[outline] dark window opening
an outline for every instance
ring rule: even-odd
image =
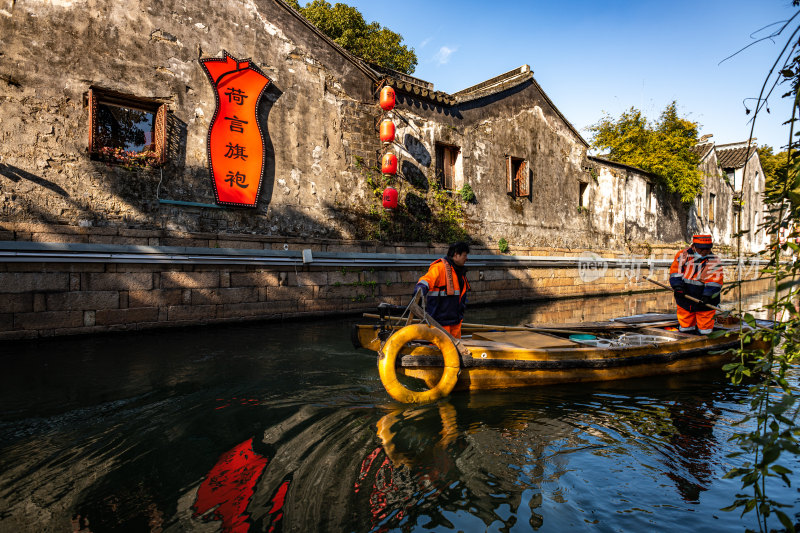
[[[527,161],[523,159],[508,156],[506,157],[507,183],[507,194],[513,197],[530,197],[530,178]]]
[[[89,90],[88,99],[90,116],[89,121],[89,151],[93,158],[134,166],[150,166],[163,163],[165,159],[166,121],[167,105],[153,100],[124,95],[95,88]]]
[[[457,147],[436,143],[436,169],[437,179],[442,188],[449,190],[455,190],[456,186],[456,163],[461,150]]]

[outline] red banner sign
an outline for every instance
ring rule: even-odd
[[[216,93],[216,109],[209,128],[208,141],[209,166],[213,181],[217,204],[247,207],[256,207],[265,166],[265,146],[257,116],[257,108],[264,91],[272,81],[248,59],[240,61],[224,52],[223,58],[207,58],[200,61]]]

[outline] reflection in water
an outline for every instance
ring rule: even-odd
[[[612,531],[685,530],[690,520],[694,531],[740,530],[757,525],[718,509],[730,504],[739,485],[720,479],[736,461],[725,456],[735,449],[727,440],[745,409],[746,386],[733,387],[717,372],[589,385],[553,387],[478,394],[456,394],[434,405],[410,406],[390,403],[379,381],[373,353],[349,347],[348,321],[337,320],[168,331],[7,344],[0,360],[7,371],[0,375],[0,531],[193,531],[210,532],[450,530],[477,531]],[[558,313],[594,320],[623,307],[630,296],[471,310],[470,320],[489,322],[548,322],[564,320]],[[791,489],[776,488],[774,495],[800,513],[800,497]]]
[[[197,498],[193,506],[195,518],[200,517],[204,520],[220,520],[224,530],[239,533],[250,530],[247,521],[249,516],[245,511],[252,497],[256,482],[267,466],[268,459],[254,451],[252,439],[248,439],[222,455],[201,484],[197,492]]]

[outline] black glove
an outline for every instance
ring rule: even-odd
[[[702,297],[701,295],[700,301],[705,305],[711,305],[712,296],[710,295],[703,295]]]
[[[422,291],[422,297],[426,296],[429,290],[428,286],[422,283],[417,283],[415,287],[414,291],[415,295],[418,289]]]
[[[674,292],[676,295],[677,296],[683,297],[685,294],[685,289],[683,285],[679,286],[674,288]]]

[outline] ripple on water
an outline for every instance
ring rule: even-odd
[[[454,396],[427,406],[406,406],[389,402],[379,382],[373,353],[349,350],[345,321],[290,325],[261,325],[182,332],[138,333],[125,339],[59,340],[58,358],[47,354],[49,343],[21,347],[13,366],[14,380],[1,376],[0,398],[7,407],[0,425],[0,531],[70,530],[72,515],[80,515],[96,532],[122,530],[217,531],[239,527],[254,531],[387,531],[391,530],[616,531],[684,530],[689,523],[694,531],[740,530],[753,524],[717,510],[730,503],[739,483],[719,478],[732,464],[731,423],[741,418],[746,387],[731,386],[717,373],[603,384]],[[800,511],[797,492],[777,492],[778,496]],[[40,400],[23,402],[22,392]],[[313,339],[313,345],[298,344],[297,339]]]

